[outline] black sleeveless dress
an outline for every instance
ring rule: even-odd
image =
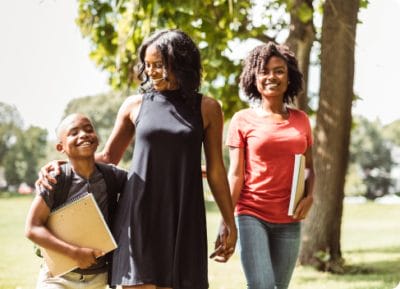
[[[123,285],[153,284],[160,287],[170,287],[176,289],[208,289],[207,272],[207,243],[205,213],[201,171],[201,150],[203,138],[203,124],[201,114],[201,94],[193,104],[183,100],[179,91],[154,92],[144,94],[139,114],[136,123],[136,136],[132,164],[125,189],[120,199],[115,219],[114,232],[118,245],[113,258],[112,285]]]

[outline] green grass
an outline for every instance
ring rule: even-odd
[[[382,205],[370,203],[360,205],[346,204],[343,218],[342,239],[342,249],[346,264],[346,273],[342,275],[318,272],[311,268],[298,266],[296,267],[290,289],[393,289],[400,280],[400,205]],[[2,261],[0,265],[0,289],[34,289],[41,260],[34,255],[32,243],[23,236],[24,222],[32,197],[11,195],[0,193],[0,254]],[[220,264],[210,260],[209,267],[209,275],[210,289],[242,289],[246,288],[238,254],[235,254],[227,264]],[[215,238],[220,216],[213,203],[207,202],[207,211],[210,253]]]

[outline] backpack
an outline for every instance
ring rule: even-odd
[[[110,219],[106,220],[108,225],[111,226],[113,222],[113,218],[117,204],[119,194],[124,186],[124,183],[118,183],[117,177],[111,165],[109,165],[102,163],[95,163],[96,166],[103,176],[107,189],[107,193],[108,213]],[[54,187],[54,202],[51,211],[53,211],[64,205],[67,199],[70,188],[72,184],[72,169],[70,163],[61,164],[61,174],[57,176],[57,183]],[[35,244],[34,245],[35,254],[40,257],[43,257],[40,251],[40,247]],[[107,256],[109,267],[112,260],[110,252]],[[109,280],[111,280],[110,274],[111,270],[109,270]]]
[[[118,193],[120,193],[122,188],[124,184],[119,184],[115,173],[111,165],[100,163],[95,163],[96,166],[103,176],[106,185],[107,191],[108,213],[109,217],[111,217],[107,221],[108,225],[112,225],[112,218],[114,214],[116,208],[118,197]],[[53,211],[59,207],[64,205],[67,199],[68,195],[72,182],[72,169],[70,163],[66,163],[61,166],[61,173],[57,179],[57,183],[54,188],[54,200],[53,207],[50,209]]]

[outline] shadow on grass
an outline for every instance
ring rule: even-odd
[[[326,272],[324,274],[324,282],[341,283],[352,284],[351,289],[364,289],[369,288],[378,289],[391,289],[395,287],[400,280],[399,271],[400,273],[400,258],[395,258],[391,260],[374,261],[365,263],[358,262],[351,263],[344,266],[344,274],[337,274]],[[315,274],[305,274],[297,276],[300,283],[313,283],[317,278]],[[315,269],[303,266],[309,270],[315,271]],[[366,287],[366,284],[371,284],[372,287]],[[374,287],[374,286],[380,283],[379,287]],[[373,253],[373,250],[369,251]]]
[[[364,248],[348,250],[345,251],[345,255],[369,253],[400,253],[400,246],[393,246],[389,247],[385,247],[369,248]]]

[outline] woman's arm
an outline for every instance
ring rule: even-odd
[[[205,133],[204,146],[206,161],[206,173],[208,182],[215,200],[219,208],[223,218],[219,235],[216,244],[216,250],[215,254],[219,256],[216,260],[225,263],[234,252],[237,236],[236,227],[234,221],[232,203],[225,169],[222,156],[222,140],[223,118],[221,107],[216,100],[208,97],[203,97],[202,106],[202,111]]]
[[[313,201],[313,193],[314,189],[315,177],[313,162],[312,151],[312,147],[309,147],[306,152],[305,154],[306,160],[306,169],[305,192],[305,196],[299,203],[294,213],[293,218],[298,219],[304,219],[306,216],[312,205]]]
[[[100,162],[118,164],[131,141],[134,135],[135,131],[135,122],[139,112],[142,99],[142,95],[135,95],[127,98],[121,106],[118,112],[116,120],[112,131],[104,147],[102,152],[96,154],[95,159]]]
[[[138,115],[142,99],[142,95],[134,95],[127,98],[121,106],[118,112],[114,127],[104,147],[103,151],[95,154],[95,160],[99,162],[118,164],[132,139],[135,131],[134,123]],[[55,176],[60,174],[60,166],[67,161],[57,161],[49,162],[40,169],[39,177],[35,184],[38,187],[42,187],[49,190],[53,189],[52,185],[57,183]],[[54,175],[50,174],[54,170]]]

